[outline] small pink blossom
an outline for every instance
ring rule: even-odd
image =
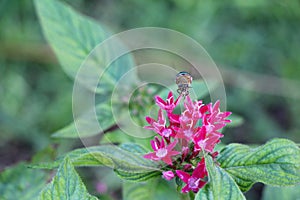
[[[199,140],[195,139],[195,151],[199,151],[204,150],[208,152],[213,153],[214,148],[220,141],[220,136],[216,135],[211,135],[211,136],[206,138],[203,140]]]
[[[175,176],[175,174],[171,171],[165,171],[161,174],[164,174],[162,175],[164,179],[165,178],[167,180],[172,180]]]
[[[172,92],[170,91],[169,93],[166,101],[164,101],[161,97],[157,96],[155,98],[156,103],[161,109],[165,110],[169,113],[173,112],[174,108],[176,107],[179,102],[181,98],[181,96],[180,96],[175,100],[177,101],[174,101],[174,97]]]
[[[177,132],[177,133],[175,137],[178,138],[184,139],[187,141],[191,141],[194,136],[200,129],[200,127],[197,127],[198,122],[204,115],[205,117],[205,113],[208,109],[206,105],[202,104],[202,101],[200,101],[192,102],[192,101],[189,96],[186,96],[186,101],[184,105],[186,109],[185,110],[181,115],[179,118],[180,125],[181,126],[173,129]]]
[[[231,120],[225,118],[227,118],[230,114],[231,116],[231,112],[221,112],[219,108],[220,103],[219,99],[213,106],[212,103],[208,104],[208,114],[204,115],[203,118],[203,126],[206,126],[207,128],[208,133],[211,132],[215,132],[226,126],[226,124],[231,122]]]
[[[158,120],[154,120],[153,118],[147,116],[146,119],[146,121],[151,125],[147,126],[144,126],[145,129],[152,130],[159,134],[160,135],[166,138],[168,138],[175,135],[175,133],[173,129],[172,128],[173,125],[171,123],[170,126],[166,127],[166,122],[165,118],[161,109],[159,109],[158,116]]]
[[[179,128],[177,127],[173,129],[176,131],[176,135],[175,137],[180,139],[184,139],[189,142],[190,141],[191,141],[193,137],[198,131],[199,127],[193,128],[188,127],[190,126],[183,126]]]
[[[224,136],[220,133],[216,132],[207,133],[206,128],[207,127],[203,126],[201,128],[193,138],[195,151],[205,150],[206,151],[212,153],[215,146],[217,144],[220,142],[220,138]]]
[[[213,106],[211,103],[207,105],[207,113],[203,115],[202,120],[203,118],[202,124],[203,124],[200,130],[194,135],[193,140],[195,144],[195,150],[199,151],[200,150],[205,150],[211,153],[212,153],[214,148],[216,144],[220,142],[220,138],[224,135],[219,132],[217,132],[232,120],[225,119],[232,113],[230,112],[220,112],[219,108],[220,102],[221,101],[217,101]]]
[[[186,109],[185,110],[182,115],[182,117],[184,116],[188,118],[194,122],[193,124],[195,125],[199,119],[201,119],[204,113],[208,110],[207,106],[202,103],[202,101],[197,101],[193,102],[188,95],[186,98],[186,101],[184,105]]]
[[[151,140],[151,145],[153,149],[156,152],[147,153],[149,154],[144,155],[144,158],[154,160],[156,161],[161,160],[169,165],[172,165],[172,157],[179,154],[181,153],[172,149],[177,145],[177,140],[176,140],[168,145],[167,147],[165,144],[164,139],[161,139],[161,142],[158,137],[155,137],[154,140]]]
[[[168,117],[171,124],[175,125],[179,125],[180,123],[180,115],[171,113],[168,113]]]
[[[202,179],[207,176],[207,170],[206,172],[205,162],[203,158],[198,164],[191,175],[186,172],[180,170],[176,170],[176,173],[179,178],[186,184],[182,189],[182,193],[186,193],[192,190],[192,191],[196,193],[201,188],[206,184],[206,181]]]
[[[165,127],[166,121],[164,117],[163,113],[161,109],[159,109],[158,114],[158,120],[154,120],[153,118],[147,116],[146,119],[146,120],[150,125],[151,126],[146,126],[143,128],[150,130],[152,130],[158,133],[160,133],[161,130]]]

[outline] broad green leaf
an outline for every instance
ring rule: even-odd
[[[149,181],[145,182],[135,183],[123,181],[123,198],[121,199],[128,200],[153,200],[151,199],[160,200],[170,199],[175,200],[179,200],[179,193],[177,193],[175,189],[175,185],[173,181],[166,181],[162,179],[158,178],[160,179],[153,179]]]
[[[125,180],[135,182],[139,182],[146,181],[150,179],[161,175],[162,173],[159,171],[141,171],[143,172],[135,171],[127,171],[115,169],[115,173],[121,178]]]
[[[113,145],[102,145],[98,146],[80,149],[75,150],[67,154],[66,156],[69,157],[74,166],[106,166],[114,169],[119,176],[125,179],[133,181],[143,181],[150,178],[156,176],[161,173],[158,167],[158,163],[143,158],[143,154],[133,153]],[[51,169],[57,167],[61,163],[63,158],[61,158],[51,163],[42,163],[31,167],[38,168],[46,168]],[[140,147],[136,147],[136,149],[140,149]]]
[[[192,87],[189,91],[192,99],[201,99],[209,95],[209,90],[206,83],[202,80],[194,80],[192,83]],[[176,95],[177,93],[178,86],[175,84],[173,85],[172,85],[168,88],[166,88],[159,93],[159,96],[165,99],[167,98],[169,91],[173,91],[173,94]],[[218,83],[215,81],[209,81],[210,89],[213,90],[217,88],[218,87]]]
[[[87,60],[85,60],[87,57],[95,47],[109,37],[111,34],[101,26],[93,20],[78,13],[65,4],[55,0],[35,0],[36,9],[45,35],[48,41],[55,53],[65,72],[74,79],[83,61],[92,69],[96,69],[91,73],[85,74],[92,77],[86,77],[81,82],[94,92],[95,87],[90,87],[90,81],[98,81],[102,72],[104,72],[97,90],[100,94],[111,94],[116,82],[127,72],[133,67],[133,60],[131,55],[118,55],[119,49],[126,49],[120,41],[114,39],[114,45],[106,45],[104,51],[102,51],[98,54],[94,54]],[[117,56],[121,56],[112,63],[107,63],[108,58],[116,57]],[[132,74],[131,79],[137,80],[136,74]],[[109,65],[108,70],[104,71],[107,66]]]
[[[262,200],[295,200],[299,199],[300,195],[300,185],[296,185],[298,186],[290,187],[279,187],[265,186],[263,192],[263,196]]]
[[[63,3],[56,0],[36,0],[35,3],[38,15],[45,35],[49,43],[53,49],[61,64],[66,73],[74,78],[81,64],[93,48],[98,44],[111,35],[106,31],[93,20],[82,15],[73,10],[72,8]]]
[[[131,152],[137,154],[145,154],[149,151],[147,149],[142,146],[138,144],[130,143],[122,143],[120,146],[120,148],[126,151]]]
[[[100,133],[92,131],[91,132],[90,128],[95,126],[90,118],[90,113],[86,113],[76,120],[77,125],[81,127],[86,127],[86,129],[85,130],[77,131],[76,126],[74,122],[63,128],[57,131],[52,135],[53,137],[64,138],[80,138],[89,137]],[[114,125],[115,123],[109,103],[105,104],[103,103],[96,106],[96,113],[97,119],[102,130],[104,131]]]
[[[65,158],[63,162],[61,164],[58,170],[56,175],[53,179],[41,192],[39,198],[41,200],[58,200],[56,199],[65,200],[63,199],[70,200],[68,199],[77,200],[97,200],[97,198],[88,194],[88,192],[85,186],[77,173],[74,168],[72,164],[68,158]]]
[[[231,144],[227,146],[220,152],[220,156],[218,157],[218,161],[223,169],[233,177],[243,192],[246,191],[256,182],[261,182],[265,184],[276,186],[291,186],[300,183],[300,151],[296,144],[289,140],[285,139],[273,139],[262,146],[255,148],[251,148],[246,145],[238,144]]]
[[[161,172],[159,171],[141,172],[142,173],[136,172],[126,171],[118,169],[114,169],[115,173],[121,178],[130,181],[135,181],[133,182],[141,181],[145,181],[153,177],[155,177],[161,175]],[[124,143],[120,145],[120,147],[121,149],[135,154],[145,154],[149,151],[140,145],[132,143]]]
[[[232,177],[223,169],[214,163],[213,159],[209,156],[205,156],[205,160],[206,166],[209,176],[209,182],[204,188],[200,189],[195,198],[197,200],[232,200],[230,199],[239,200],[245,200],[245,198],[238,186],[234,181]]]
[[[21,163],[13,167],[5,170],[0,174],[0,199],[7,200],[17,199],[28,200],[36,199],[38,197],[39,193],[45,185],[48,178],[45,172],[41,171],[42,170],[30,169],[28,168],[25,163]]]
[[[123,187],[123,195],[122,193],[123,198],[121,199],[126,200],[148,200],[153,199],[153,197],[154,191],[152,191],[154,186],[152,182],[151,183],[149,182],[136,183],[126,182],[124,180]]]

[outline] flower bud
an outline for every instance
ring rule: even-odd
[[[168,181],[173,179],[175,175],[174,174],[172,171],[164,171],[162,177],[167,180],[168,180]]]

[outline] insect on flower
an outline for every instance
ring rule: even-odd
[[[192,78],[191,74],[190,74],[187,72],[181,71],[183,72],[179,72],[176,76],[176,83],[178,87],[177,92],[185,97],[186,96],[189,94],[189,88],[191,88]]]

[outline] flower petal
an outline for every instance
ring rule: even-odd
[[[152,125],[155,120],[152,118],[148,116],[145,117],[145,118],[147,122],[151,125]]]
[[[158,160],[158,157],[157,157],[155,152],[150,152],[152,153],[145,154],[143,157],[147,159],[154,160]]]
[[[203,157],[202,159],[198,164],[196,168],[194,170],[192,174],[192,177],[197,178],[204,178],[207,174],[205,163],[204,158]]]
[[[174,100],[173,93],[170,91],[167,98],[167,102],[171,104],[172,104]]]
[[[217,100],[214,105],[213,108],[213,112],[218,112],[219,111],[220,101],[221,100]]]
[[[159,145],[158,147],[159,144],[154,140],[151,140],[150,143],[153,150],[156,151],[159,149]]]
[[[180,121],[180,115],[175,114],[171,113],[168,113],[168,117],[170,121],[170,122],[174,123],[178,123],[179,125]]]
[[[176,145],[178,141],[176,140],[173,141],[175,142],[170,143],[167,148],[169,151],[173,149]]]
[[[180,101],[182,97],[182,95],[179,95],[175,102],[174,103],[175,106],[177,106],[177,105]]]
[[[185,187],[183,187],[181,191],[183,192],[181,193],[187,193],[191,190],[187,184]]]
[[[170,151],[170,153],[169,151],[167,155],[170,156],[174,156],[180,154],[180,152],[176,151]]]
[[[163,159],[162,157],[162,162],[163,160],[166,164],[171,165],[173,164],[172,161],[171,157],[167,155],[167,157],[166,155]]]
[[[166,102],[160,97],[159,96],[155,96],[155,100],[156,104],[160,107],[162,107],[166,106]]]
[[[183,182],[188,183],[188,181],[190,177],[190,175],[189,174],[185,172],[180,170],[176,170],[176,173],[177,175]]]

